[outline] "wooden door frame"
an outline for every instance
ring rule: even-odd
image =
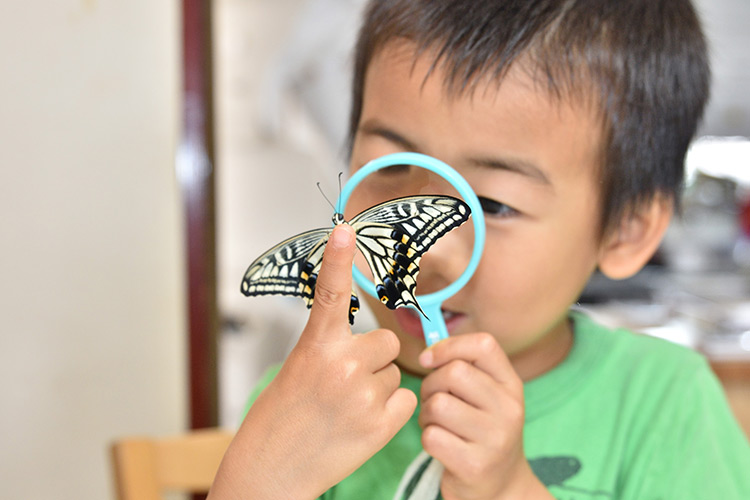
[[[189,357],[189,422],[192,429],[218,426],[218,388],[217,349],[219,322],[217,294],[215,199],[214,189],[215,175],[214,108],[213,103],[212,4],[211,0],[182,0],[182,129],[176,161],[176,166],[181,192],[185,217],[184,229],[187,266],[188,349]]]

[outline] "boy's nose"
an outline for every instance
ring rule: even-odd
[[[422,257],[420,263],[420,271],[417,281],[417,294],[423,295],[435,292],[444,288],[457,279],[462,273],[468,264],[472,253],[473,235],[473,228],[470,223],[465,224],[443,235]]]

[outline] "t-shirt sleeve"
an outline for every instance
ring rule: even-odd
[[[681,382],[670,395],[670,405],[665,406],[665,413],[661,416],[653,434],[653,442],[647,445],[651,452],[645,454],[646,461],[639,466],[646,468],[639,473],[644,479],[638,491],[631,491],[624,497],[641,500],[662,499],[701,500],[705,499],[750,500],[750,447],[746,437],[733,416],[721,385],[703,359]]]

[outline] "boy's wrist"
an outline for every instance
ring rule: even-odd
[[[515,500],[519,499],[532,500],[555,500],[555,498],[533,472],[528,462],[524,460],[523,466],[514,479],[496,500]]]

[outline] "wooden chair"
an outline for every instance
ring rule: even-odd
[[[208,429],[189,432],[178,436],[159,438],[135,437],[118,440],[111,447],[113,469],[118,500],[162,500],[164,492],[173,491],[199,493],[204,493],[208,491],[224,454],[233,436],[229,431],[217,429]]]

